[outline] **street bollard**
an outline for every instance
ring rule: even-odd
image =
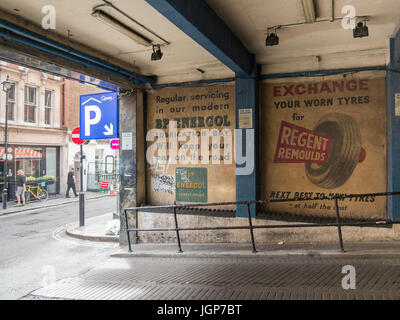
[[[85,214],[84,197],[84,192],[80,192],[79,195],[79,223],[80,227],[83,227],[85,224]]]

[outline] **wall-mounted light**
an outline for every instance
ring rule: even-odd
[[[267,30],[266,46],[272,46],[279,45],[279,38],[276,32],[276,28],[271,34],[269,30]]]
[[[354,30],[353,28],[353,37],[356,38],[368,37],[369,36],[369,32],[368,28],[366,24],[366,20],[363,21],[365,22],[360,21],[355,28]]]
[[[162,51],[161,53],[160,45],[153,45],[153,52],[151,56],[151,61],[154,61],[161,60],[161,59],[163,55]]]
[[[112,28],[120,32],[133,40],[138,43],[145,46],[152,46],[152,41],[121,22],[105,12],[101,10],[95,10],[92,12],[92,16],[111,27]]]

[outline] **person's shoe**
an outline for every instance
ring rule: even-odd
[[[66,196],[66,198],[70,198],[70,196]]]

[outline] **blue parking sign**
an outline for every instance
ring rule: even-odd
[[[105,139],[118,138],[119,113],[118,96],[118,92],[102,92],[104,93],[89,94],[80,96],[80,139],[84,140]]]

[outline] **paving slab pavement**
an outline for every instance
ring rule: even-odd
[[[107,223],[113,220],[114,213],[109,213],[91,218],[85,220],[85,226],[80,227],[78,222],[69,224],[65,228],[66,235],[76,238],[84,240],[96,241],[111,242],[119,242],[119,235],[111,235],[106,233],[106,229]]]
[[[241,256],[231,257],[183,257],[177,258],[155,257],[112,258],[81,276],[74,278],[63,279],[33,292],[23,299],[114,300],[278,300],[400,300],[400,258],[362,257],[349,257],[345,259],[329,256],[312,257],[308,256],[266,256],[249,259]],[[346,275],[343,271],[343,266],[353,266],[355,271],[355,290],[342,287],[343,279]]]
[[[390,242],[344,243],[346,252],[342,253],[338,243],[285,243],[257,244],[258,253],[253,253],[251,244],[236,244],[214,243],[196,244],[182,243],[183,253],[178,253],[177,243],[154,244],[146,243],[132,245],[133,252],[129,252],[126,246],[122,247],[107,260],[79,277],[62,279],[50,285],[34,291],[22,299],[114,300],[310,300],[400,300],[400,240]],[[80,229],[80,236],[91,235],[98,236],[104,231],[105,223],[112,219],[112,213],[98,217],[87,219],[87,227]],[[342,285],[343,279],[347,274],[343,271],[345,266],[354,267],[356,283],[356,289],[344,289]]]

